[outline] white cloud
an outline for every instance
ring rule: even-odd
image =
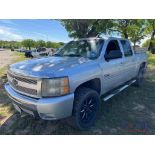
[[[16,25],[13,21],[14,20],[6,19],[0,19],[0,23],[1,22],[5,24]]]
[[[16,32],[14,31],[16,30],[8,27],[0,26],[0,40],[21,40],[24,38]]]
[[[48,35],[46,34],[41,33],[37,32],[33,32],[32,34],[31,32],[31,37],[35,39],[36,40],[47,40],[48,39]]]

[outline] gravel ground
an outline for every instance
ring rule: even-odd
[[[13,63],[14,62],[20,61],[25,59],[24,54],[24,53],[13,52],[9,50],[0,50],[0,128],[2,124],[10,117],[14,114],[14,112],[12,108],[11,100],[8,97],[4,89],[4,85],[7,81],[6,75],[7,67],[8,65]]]
[[[0,51],[0,69],[7,66],[7,65],[11,63],[12,59],[14,58],[13,54],[14,53],[9,50],[2,50],[4,51]]]

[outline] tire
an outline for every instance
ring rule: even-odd
[[[145,70],[145,66],[144,65],[140,67],[138,74],[136,78],[136,83],[135,81],[134,86],[139,87],[141,87],[143,83],[144,79]]]
[[[74,104],[72,117],[68,120],[69,124],[73,126],[73,127],[81,130],[88,129],[94,124],[97,117],[98,111],[99,113],[100,99],[99,95],[96,91],[89,88],[81,87],[75,93]]]

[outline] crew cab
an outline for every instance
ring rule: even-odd
[[[53,120],[66,118],[71,125],[80,129],[86,129],[92,126],[96,120],[102,98],[103,102],[104,103],[112,97],[131,85],[141,86],[142,84],[147,64],[147,55],[143,52],[137,54],[133,50],[129,41],[121,38],[109,38],[105,39],[101,38],[83,38],[85,39],[74,40],[69,42],[52,56],[27,60],[10,65],[7,73],[8,79],[8,83],[5,84],[5,88],[10,98],[14,101],[13,104],[20,113],[24,112],[38,118],[38,117],[45,120]]]

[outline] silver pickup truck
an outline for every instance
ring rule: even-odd
[[[147,55],[144,53],[135,53],[132,48],[129,41],[121,38],[109,38],[105,39],[99,38],[86,38],[77,40],[71,41],[62,48],[53,56],[34,59],[24,61],[10,65],[7,75],[8,79],[8,83],[5,84],[5,88],[10,98],[14,101],[13,103],[15,107],[20,113],[24,112],[38,118],[38,117],[47,120],[52,120],[66,118],[68,117],[69,123],[80,129],[86,129],[93,125],[98,114],[100,102],[100,97],[105,102],[112,97],[126,88],[131,85],[141,86],[143,79],[147,63]]]

